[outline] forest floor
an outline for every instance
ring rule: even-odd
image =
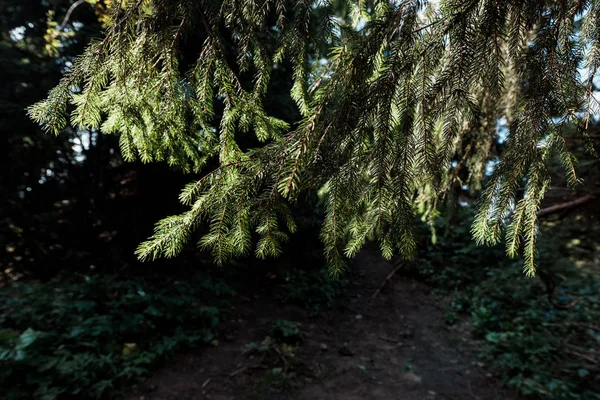
[[[350,273],[345,295],[330,309],[316,317],[311,317],[299,307],[277,306],[260,298],[246,299],[236,306],[229,321],[223,322],[222,335],[209,347],[175,357],[127,396],[125,400],[260,399],[399,399],[403,400],[464,399],[497,400],[514,398],[477,362],[475,345],[466,320],[450,326],[443,320],[445,298],[434,295],[430,287],[399,273],[385,280],[396,267],[373,253],[363,252],[358,256]],[[262,351],[248,352],[248,343],[260,344],[269,335],[270,327],[264,322],[279,319],[297,321],[304,334],[304,340],[299,346],[267,345]],[[373,297],[385,281],[383,288]]]

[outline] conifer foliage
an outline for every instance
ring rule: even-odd
[[[290,211],[301,192],[317,188],[327,208],[321,235],[333,274],[342,271],[345,258],[354,256],[367,240],[377,240],[385,257],[398,253],[409,258],[414,252],[413,224],[417,214],[432,222],[445,195],[454,184],[477,189],[494,157],[499,126],[505,120],[509,138],[485,185],[472,231],[477,243],[496,243],[505,237],[508,255],[524,254],[526,273],[534,273],[538,209],[551,180],[545,164],[552,156],[560,157],[572,185],[577,183],[575,161],[565,145],[565,129],[575,127],[585,136],[588,123],[599,115],[593,80],[600,64],[600,0],[447,0],[430,4],[425,1],[357,0],[126,0],[113,7],[104,39],[92,42],[46,99],[30,108],[31,117],[56,134],[68,124],[120,135],[121,153],[127,160],[164,161],[188,171],[200,172],[208,161],[218,160],[219,166],[184,188],[180,199],[190,210],[158,222],[154,235],[137,249],[140,259],[175,256],[203,220],[211,226],[198,242],[220,262],[254,250],[259,257],[276,256],[295,225]],[[269,93],[270,73],[284,61],[293,64],[292,95],[303,118],[292,125],[268,114],[261,103]],[[245,150],[239,143],[240,134],[253,135],[264,144]],[[192,44],[202,42],[193,62],[181,54]],[[251,82],[239,78],[243,74],[254,76]]]

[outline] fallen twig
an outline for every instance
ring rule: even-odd
[[[405,265],[403,264],[399,264],[398,266],[391,271],[380,286],[373,294],[370,299],[375,299],[380,292],[399,269]]]
[[[275,352],[279,355],[279,358],[283,361],[284,365],[284,370],[286,373],[289,367],[289,364],[282,352],[276,347],[274,347]]]
[[[577,351],[577,350],[581,350],[585,351],[586,350],[573,345],[567,344],[567,347],[569,347],[569,349],[565,349],[567,353],[577,356],[593,364],[598,364],[597,360],[593,358],[593,356]]]
[[[229,374],[230,379],[231,378],[234,377],[240,373],[246,370],[249,367],[244,366]]]
[[[386,337],[382,335],[380,335],[379,338],[385,341],[398,344],[399,343],[402,341],[400,340]]]
[[[469,393],[473,398],[477,398],[472,391],[471,384],[470,385],[470,380],[467,380],[467,385]]]

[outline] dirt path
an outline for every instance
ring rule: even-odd
[[[259,301],[240,305],[234,313],[235,319],[226,324],[224,330],[229,336],[222,342],[213,347],[177,357],[140,387],[126,399],[162,400],[211,399],[215,400],[256,398],[267,399],[382,399],[420,400],[425,399],[465,399],[496,400],[513,398],[494,381],[487,378],[475,361],[475,350],[466,325],[447,326],[444,322],[441,299],[432,294],[429,287],[405,277],[395,275],[373,301],[371,297],[395,266],[372,253],[362,252],[356,261],[347,291],[348,295],[332,310],[316,319],[309,319],[302,310],[292,307],[277,308]],[[244,349],[249,342],[259,343],[268,335],[269,327],[260,322],[266,319],[286,319],[299,322],[307,338],[292,358],[281,353],[281,347],[261,357],[245,354]],[[267,371],[274,367],[285,373],[282,380]]]

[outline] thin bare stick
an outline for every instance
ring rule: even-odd
[[[380,292],[399,269],[404,266],[404,264],[400,264],[390,272],[378,289],[374,292],[370,299],[375,299]]]
[[[597,197],[593,194],[590,194],[583,197],[567,202],[554,205],[543,209],[539,211],[538,216],[543,216],[559,212],[568,209],[578,206],[587,202]]]
[[[60,26],[59,31],[60,32],[62,32],[69,20],[71,15],[75,8],[84,3],[87,0],[78,0],[70,6]]]
[[[469,393],[473,398],[477,398],[473,393],[470,382],[471,381],[467,380],[467,385]]]
[[[242,367],[229,374],[230,379],[231,378],[234,377],[245,370],[249,368],[245,366],[243,367]]]
[[[600,135],[596,134],[590,134],[586,136],[581,135],[579,136],[565,136],[564,139],[567,140],[577,140],[596,139],[600,139]]]
[[[401,343],[401,340],[391,338],[381,335],[378,337],[383,340],[391,343],[395,343],[396,344]]]

